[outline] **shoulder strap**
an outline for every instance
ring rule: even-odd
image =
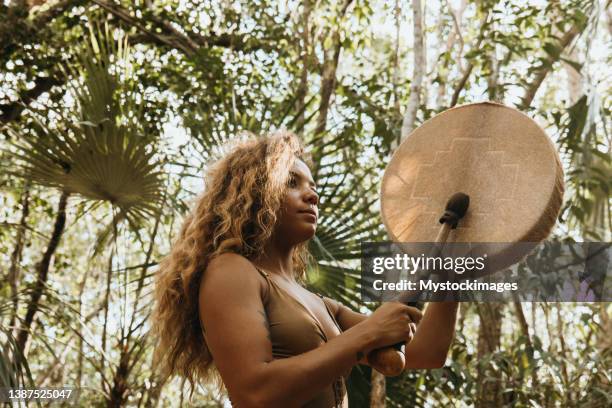
[[[269,274],[265,271],[254,265],[253,265],[258,272],[263,276],[267,278],[269,277]]]
[[[267,283],[263,298],[264,305],[267,304],[269,296],[271,281],[268,272],[264,271],[258,267],[254,265],[253,265],[258,272],[263,276]]]

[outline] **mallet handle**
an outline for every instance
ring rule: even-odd
[[[437,236],[435,240],[435,243],[440,244],[442,244],[446,242],[448,238],[450,232],[452,228],[448,223],[443,223],[438,232]]]
[[[367,357],[370,366],[386,376],[397,376],[403,372],[405,365],[405,356],[404,351],[407,343],[401,342],[394,345],[371,351]],[[455,193],[449,200],[447,204],[445,214],[440,218],[441,226],[439,230],[435,241],[434,252],[438,255],[448,238],[451,229],[456,228],[458,220],[462,218],[465,214],[469,205],[469,197],[462,193]],[[403,301],[403,303],[413,306],[413,304]]]

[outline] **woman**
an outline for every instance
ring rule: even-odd
[[[186,377],[193,387],[197,381],[219,380],[219,374],[233,404],[240,407],[325,407],[348,406],[344,378],[356,363],[366,364],[368,352],[401,341],[410,341],[405,352],[408,368],[430,368],[443,366],[452,337],[457,307],[455,303],[430,304],[417,330],[415,324],[421,317],[420,311],[396,302],[386,303],[369,316],[362,315],[329,298],[317,296],[302,286],[307,242],[315,234],[318,215],[318,194],[308,166],[302,159],[303,151],[296,137],[288,132],[244,142],[212,167],[206,181],[206,190],[186,219],[179,236],[170,253],[162,262],[156,283],[154,325],[160,340],[157,350],[158,356],[170,374],[178,373]]]

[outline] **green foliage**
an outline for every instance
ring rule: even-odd
[[[19,170],[10,172],[44,186],[57,188],[72,194],[77,194],[86,199],[107,202],[118,208],[121,218],[126,218],[133,225],[138,225],[140,221],[152,216],[157,212],[162,197],[163,181],[159,162],[156,158],[155,136],[146,134],[139,122],[144,116],[130,80],[131,73],[129,57],[130,50],[125,37],[115,40],[108,25],[103,33],[92,28],[90,39],[80,57],[79,69],[71,68],[65,75],[77,82],[82,76],[83,82],[70,83],[72,97],[76,106],[68,112],[55,112],[59,118],[52,126],[42,123],[47,112],[40,110],[34,113],[32,130],[21,133],[16,129],[11,132],[15,141],[13,147]]]
[[[415,126],[452,105],[490,99],[521,107],[544,127],[561,153],[566,177],[566,198],[555,240],[611,239],[610,195],[611,183],[609,83],[605,74],[610,58],[600,51],[611,37],[605,30],[605,2],[573,0],[540,3],[499,0],[468,2],[460,13],[457,2],[424,2],[427,62],[425,67],[413,67],[412,14],[409,2],[397,2],[400,27],[396,39],[395,5],[389,2],[327,0],[315,2],[161,0],[153,2],[104,1],[88,2],[75,0],[29,8],[29,1],[0,4],[0,205],[0,274],[16,266],[12,281],[18,292],[15,300],[7,283],[0,288],[3,304],[16,310],[2,315],[0,378],[4,384],[77,384],[84,389],[80,405],[177,406],[188,402],[184,382],[160,378],[153,356],[154,342],[148,335],[153,275],[201,185],[201,173],[244,131],[260,134],[284,128],[298,133],[309,150],[321,200],[318,232],[309,245],[313,258],[308,270],[308,287],[361,311],[374,307],[360,302],[360,243],[386,239],[379,214],[378,187],[394,141],[398,139],[415,69],[425,71]],[[484,383],[499,384],[500,396],[507,406],[607,406],[611,404],[610,385],[609,307],[585,304],[525,304],[529,333],[520,331],[516,313],[507,308],[497,350],[478,356],[480,316],[465,303],[447,365],[441,370],[413,370],[387,382],[387,406],[483,406],[478,393]],[[35,281],[35,264],[46,247],[54,216],[55,190],[63,190],[81,198],[68,207],[69,223],[54,257],[27,356],[19,366],[9,323],[13,314],[19,325]],[[349,377],[350,406],[368,406],[371,370],[358,366]],[[215,407],[222,403],[203,384],[191,403]],[[24,184],[30,186],[30,211],[22,227]],[[569,76],[578,75],[580,86],[574,91],[564,84]],[[18,231],[24,231],[23,246],[17,244]],[[157,220],[150,232],[143,229],[153,220]],[[538,268],[528,264],[527,274]],[[331,70],[333,81],[324,83]]]

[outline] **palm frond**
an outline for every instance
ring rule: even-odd
[[[0,387],[16,389],[14,388],[32,386],[34,382],[30,370],[27,360],[21,352],[14,337],[13,337],[10,329],[6,329],[3,334],[7,341],[0,342]]]
[[[34,110],[32,116],[35,124],[30,133],[15,135],[12,147],[19,168],[14,173],[41,185],[59,189],[89,200],[108,202],[119,210],[128,219],[135,222],[154,216],[160,206],[163,189],[163,173],[155,147],[155,139],[145,133],[140,123],[142,115],[134,85],[130,84],[131,64],[126,37],[121,35],[116,39],[106,25],[103,30],[93,26],[89,28],[90,39],[80,57],[78,66],[64,66],[65,75],[70,78],[70,94],[76,106],[71,111],[67,108],[52,125],[45,124],[43,118]]]

